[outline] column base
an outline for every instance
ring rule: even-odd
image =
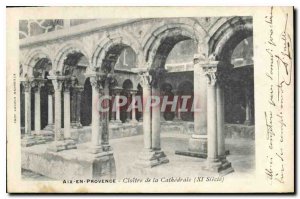
[[[24,139],[23,137],[21,141],[21,146],[24,147],[29,147],[35,145],[41,144],[45,144],[46,142],[46,141],[42,136],[36,135],[35,136],[31,135],[26,135],[25,137],[24,135]]]
[[[145,150],[141,152],[138,157],[138,160],[135,162],[134,167],[139,168],[151,168],[158,165],[168,163],[169,161],[164,152],[160,150],[152,151],[147,151]]]
[[[92,146],[88,148],[88,152],[92,154],[97,154],[103,152],[102,146],[100,145],[96,146]]]
[[[136,120],[131,120],[130,123],[137,124],[139,122]]]
[[[44,130],[53,131],[54,129],[54,124],[48,124],[44,129]]]
[[[181,150],[183,151],[176,150],[175,153],[177,155],[181,155],[193,157],[202,158],[206,159],[207,157],[207,135],[192,135],[192,136],[189,140],[188,149],[186,150]],[[225,154],[228,155],[230,154],[229,150],[227,150],[226,149]]]
[[[179,155],[183,155],[188,156],[202,158],[207,158],[207,135],[192,135],[192,136],[189,140],[188,146],[188,150],[182,151],[175,151],[175,154]]]
[[[252,121],[248,120],[247,119],[244,123],[244,125],[250,126],[251,124],[252,126]]]
[[[213,173],[217,173],[222,176],[226,175],[235,171],[234,170],[232,167],[230,162],[224,157],[225,158],[213,160],[207,160],[206,165],[202,167],[203,170],[208,171]]]
[[[78,122],[74,123],[72,123],[71,126],[71,128],[78,129],[82,128],[82,124]]]
[[[65,140],[55,141],[50,144],[49,145],[47,149],[48,151],[55,152],[64,151],[62,150],[76,149],[77,147],[75,141],[71,139],[69,139]]]

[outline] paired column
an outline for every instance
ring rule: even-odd
[[[66,139],[70,139],[71,137],[71,111],[70,104],[71,106],[70,91],[70,87],[71,87],[70,83],[66,81],[64,87],[64,138]]]
[[[48,123],[46,127],[45,126],[45,130],[53,130],[54,125],[53,118],[53,89],[48,87]]]
[[[30,137],[31,135],[31,94],[32,82],[28,80],[23,80],[22,83],[24,87],[25,103],[25,137]]]
[[[221,172],[224,174],[228,173],[233,172],[231,165],[231,163],[226,160],[225,147],[224,122],[224,93],[222,85],[224,85],[224,75],[227,69],[226,64],[217,61],[213,61],[204,66],[203,67],[208,81],[207,84],[207,119],[208,145],[207,158],[206,165],[204,169],[214,172]]]
[[[181,121],[181,115],[180,111],[181,105],[181,97],[180,93],[181,95],[180,91],[176,90],[173,90],[174,94],[178,96],[178,98],[176,108],[175,116],[174,121]]]
[[[252,119],[251,106],[250,91],[249,84],[246,84],[245,87],[245,115],[246,113],[245,118],[244,124],[247,125],[251,125],[253,123]]]
[[[136,95],[137,91],[135,90],[131,90],[130,93],[131,91],[132,102],[131,100],[132,108],[132,113],[131,122],[133,123],[137,123],[136,116],[136,107],[135,109],[136,103]]]
[[[92,129],[92,137],[90,149],[90,152],[94,154],[98,153],[102,151],[101,141],[102,135],[102,133],[100,125],[100,114],[99,105],[100,90],[102,90],[102,85],[101,87],[99,80],[98,82],[98,78],[95,74],[90,77],[90,80],[92,88],[92,125],[91,123]]]
[[[137,161],[135,164],[136,167],[151,167],[159,165],[165,163],[169,162],[165,154],[161,149],[160,142],[160,106],[156,106],[152,107],[150,106],[152,97],[152,95],[159,95],[159,90],[157,85],[157,81],[161,78],[157,75],[156,76],[157,71],[151,71],[151,74],[148,68],[142,68],[136,69],[139,75],[141,80],[141,84],[143,91],[143,126],[144,146],[144,150],[140,153]]]
[[[41,127],[41,101],[40,103],[41,98],[40,91],[41,91],[41,87],[44,85],[43,82],[36,82],[35,85],[35,89],[34,87],[35,93],[34,92],[35,100],[35,120],[34,122],[35,126],[34,131],[35,129],[35,134],[40,135]]]
[[[61,127],[62,117],[61,113],[62,113],[61,107],[62,97],[62,92],[65,80],[66,82],[67,80],[65,76],[48,76],[48,79],[52,80],[52,83],[54,87],[54,92],[55,100],[54,104],[55,110],[55,115],[54,136],[54,142],[48,146],[48,150],[54,152],[56,152],[68,149],[73,149],[77,148],[74,141],[69,139],[67,139],[71,136],[68,135],[71,132],[63,132]],[[63,137],[67,133],[68,138]],[[67,102],[68,98],[67,96],[66,99],[64,94],[64,97]],[[64,108],[66,112],[66,108],[69,109],[67,108],[69,107],[64,107]]]
[[[115,111],[116,117],[116,121],[114,122],[118,123],[121,123],[120,116],[120,107],[118,106],[120,101],[120,95],[121,89],[116,89],[114,90],[115,94],[115,101],[116,105],[115,109],[116,107],[116,113]]]

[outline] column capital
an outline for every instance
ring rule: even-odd
[[[137,90],[133,89],[129,91],[133,96],[134,93],[134,95],[139,91]]]
[[[203,69],[204,73],[204,74],[208,79],[208,84],[214,85],[218,82],[227,80],[228,78],[228,72],[231,70],[232,66],[233,65],[225,62],[217,61],[209,61],[207,62],[201,62],[199,63]]]
[[[112,90],[115,95],[120,95],[120,94],[123,89],[124,88],[118,87],[114,87]]]
[[[48,79],[52,80],[52,83],[55,91],[62,91],[64,80],[65,82],[66,78],[65,76],[58,75],[54,75],[56,76],[48,76]]]
[[[32,88],[34,88],[36,92],[39,92],[42,86],[45,86],[46,80],[42,78],[34,78],[32,82]]]
[[[27,77],[27,76],[25,77],[20,79],[21,84],[23,85],[25,93],[26,92],[30,92],[32,87],[33,87],[33,78],[31,77]]]

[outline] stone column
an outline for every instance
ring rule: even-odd
[[[207,158],[207,118],[208,120],[207,111],[207,80],[203,66],[209,65],[208,63],[200,60],[201,56],[197,54],[194,57],[194,99],[193,103],[194,115],[194,131],[189,141],[188,146],[188,150],[184,151],[176,151],[176,154],[202,158]]]
[[[128,101],[132,98],[131,97],[130,91],[128,91],[127,96],[127,100],[126,115],[126,121],[124,122],[130,122],[131,120],[131,113],[132,112],[128,111],[128,107],[130,106],[130,101]]]
[[[226,157],[225,150],[225,135],[224,116],[224,90],[222,86],[222,82],[218,82],[217,86],[216,87],[217,108],[217,134],[218,152],[218,156],[221,160],[222,159]]]
[[[77,103],[76,98],[77,100],[77,92],[75,88],[74,87],[73,85],[71,92],[71,127],[73,128],[77,128],[76,117],[76,113]]]
[[[64,87],[64,138],[66,139],[70,139],[71,137],[71,111],[70,104],[71,106],[70,93],[70,83],[69,85],[66,81]]]
[[[35,89],[35,95],[34,93],[35,99],[35,122],[34,120],[35,128],[35,133],[36,135],[40,135],[41,127],[41,107],[40,98],[41,100],[40,92],[42,84],[43,83],[37,83]]]
[[[62,94],[63,84],[66,78],[67,77],[63,76],[57,75],[59,76],[48,76],[48,79],[51,79],[54,87],[55,103],[55,119],[54,134],[55,132],[54,142],[48,146],[48,150],[54,152],[56,152],[68,149],[72,149],[76,148],[74,141],[70,140],[65,140],[64,137],[64,132],[62,131],[61,124],[62,120],[61,109],[61,104]]]
[[[135,99],[137,91],[136,90],[132,90],[131,92],[132,100],[131,102],[132,106],[132,115],[131,122],[133,123],[137,123],[138,121],[136,119],[136,107],[135,109],[136,101],[136,97]]]
[[[110,151],[111,149],[110,145],[109,144],[109,90],[110,80],[111,79],[107,78],[106,79],[104,82],[104,90],[103,88],[104,99],[102,103],[103,110],[102,110],[101,115],[101,119],[102,141],[102,147],[104,151]]]
[[[48,89],[48,123],[46,127],[45,126],[45,130],[53,130],[54,123],[53,122],[53,90],[49,88]]]
[[[113,123],[115,123],[116,119],[116,113],[113,109],[113,103],[111,103],[111,108],[110,112],[111,116],[110,122]],[[114,101],[116,97],[116,96],[114,92],[111,92],[112,102],[114,102]]]
[[[159,105],[152,107],[152,149],[155,150],[160,150],[161,148],[160,143],[161,123],[160,125],[161,120],[160,115],[161,115],[160,110],[160,103]],[[152,96],[160,97],[160,90],[158,86],[152,86]]]
[[[78,128],[82,128],[81,119],[80,120],[81,102],[81,98],[82,92],[84,88],[81,86],[77,86],[79,87],[76,87],[77,94],[76,99],[76,127]]]
[[[249,84],[246,84],[245,87],[245,119],[244,124],[246,125],[250,125],[252,124],[251,111],[251,102],[250,97]]]
[[[120,90],[115,90],[116,98],[115,96],[116,108],[116,121],[114,122],[118,123],[122,123],[120,119],[120,106],[119,108],[118,104],[120,100]]]
[[[31,128],[31,96],[32,80],[29,80],[29,78],[23,78],[25,79],[21,79],[21,83],[22,83],[24,87],[25,99],[24,98],[25,104],[25,134],[23,138],[22,139],[21,144],[23,147],[27,147],[31,146],[35,144],[35,142],[32,135]]]
[[[211,61],[210,63],[203,67],[208,80],[207,87],[207,126],[208,140],[207,157],[206,164],[203,169],[215,172],[225,174],[233,172],[231,165],[231,163],[226,160],[225,149],[224,124],[224,109],[223,105],[224,101],[223,96],[223,91],[220,85],[224,82],[220,82],[226,68],[223,64],[217,61]]]
[[[168,163],[169,161],[164,153],[160,148],[160,139],[158,142],[159,137],[160,129],[160,121],[156,122],[155,118],[160,117],[160,110],[152,112],[152,118],[151,115],[151,108],[149,102],[151,102],[151,97],[152,81],[153,75],[150,75],[149,69],[145,68],[133,69],[133,71],[137,71],[141,80],[141,85],[143,89],[143,129],[144,143],[144,147],[143,151],[139,154],[138,159],[135,164],[135,167],[143,168],[156,166],[164,163]],[[158,130],[159,127],[159,132]]]
[[[98,79],[96,75],[94,75],[90,77],[90,80],[92,88],[92,133],[91,144],[90,148],[90,152],[95,154],[98,153],[102,152],[101,140],[102,134],[100,133],[102,133],[100,125],[100,110],[98,109],[100,93],[99,94],[99,89],[103,89],[102,88]]]
[[[174,94],[178,96],[178,98],[176,108],[175,116],[174,121],[179,122],[177,121],[181,121],[180,106],[181,105],[180,100],[181,100],[180,95],[180,91],[176,90],[172,91],[174,92]]]

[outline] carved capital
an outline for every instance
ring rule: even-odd
[[[64,76],[48,76],[48,79],[52,80],[52,83],[55,91],[62,91],[64,82],[66,79],[66,77]]]
[[[39,79],[37,78],[33,80],[32,83],[32,88],[34,88],[35,92],[40,92],[41,87],[44,86],[45,86],[45,84],[46,80],[42,79]]]
[[[205,75],[207,77],[208,83],[209,84],[214,85],[218,82],[223,84],[227,81],[228,77],[228,75],[232,67],[232,65],[224,62],[215,61],[211,61],[209,62],[203,63],[201,64]]]

